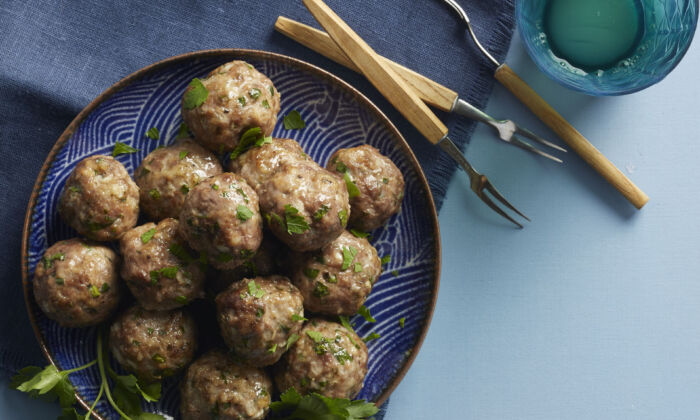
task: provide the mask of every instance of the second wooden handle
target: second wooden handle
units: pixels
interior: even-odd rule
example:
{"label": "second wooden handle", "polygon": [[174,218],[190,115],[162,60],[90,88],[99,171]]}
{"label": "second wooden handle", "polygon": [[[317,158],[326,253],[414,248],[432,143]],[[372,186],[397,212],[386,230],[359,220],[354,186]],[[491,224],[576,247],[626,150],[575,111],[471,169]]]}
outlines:
{"label": "second wooden handle", "polygon": [[572,126],[509,67],[503,63],[496,71],[495,78],[524,104],[542,121],[612,185],[628,200],[638,209],[642,208],[650,198],[628,178],[609,160],[579,132]]}

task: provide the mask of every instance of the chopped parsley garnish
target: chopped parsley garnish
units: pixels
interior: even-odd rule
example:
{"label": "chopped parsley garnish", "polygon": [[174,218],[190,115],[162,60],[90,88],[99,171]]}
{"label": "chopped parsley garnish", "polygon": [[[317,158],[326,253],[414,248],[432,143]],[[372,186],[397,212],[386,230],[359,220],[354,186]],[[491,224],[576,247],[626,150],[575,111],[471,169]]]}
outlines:
{"label": "chopped parsley garnish", "polygon": [[246,105],[246,98],[242,96],[238,98],[238,102],[240,103],[242,107]]}
{"label": "chopped parsley garnish", "polygon": [[266,143],[271,142],[271,137],[265,137],[262,133],[261,127],[252,127],[245,131],[241,136],[238,144],[235,149],[231,152],[230,157],[231,161],[235,159],[242,154],[252,147],[257,146],[259,147]]}
{"label": "chopped parsley garnish", "polygon": [[124,154],[130,154],[138,152],[139,150],[121,142],[117,141],[114,146],[112,154],[113,157]]}
{"label": "chopped parsley garnish", "polygon": [[323,335],[319,332],[317,331],[309,330],[305,332],[315,343],[319,344],[323,343],[323,339],[324,339]]}
{"label": "chopped parsley garnish", "polygon": [[145,134],[146,136],[147,137],[153,140],[158,140],[160,137],[160,133],[158,128],[157,127],[153,127],[149,129],[148,129]]}
{"label": "chopped parsley garnish", "polygon": [[211,185],[211,187],[213,190],[217,190],[219,189],[219,185],[218,184],[215,184]]}
{"label": "chopped parsley garnish", "polygon": [[274,354],[275,353],[277,348],[277,344],[275,343],[276,344],[272,344],[274,345],[270,347],[267,351],[272,354]]}
{"label": "chopped parsley garnish", "polygon": [[78,186],[70,186],[68,187],[69,191],[74,192],[80,192],[81,190],[82,189]]}
{"label": "chopped parsley garnish", "polygon": [[254,280],[252,280],[247,284],[248,289],[248,293],[252,296],[256,298],[261,298],[265,294],[264,290],[258,287]]}
{"label": "chopped parsley garnish", "polygon": [[298,322],[299,321],[304,322],[302,321],[307,321],[308,319],[302,316],[297,314],[293,314],[292,317],[292,321]]}
{"label": "chopped parsley garnish", "polygon": [[355,236],[359,238],[365,238],[369,237],[369,233],[364,232],[356,229],[350,229],[350,232]]}
{"label": "chopped parsley garnish", "polygon": [[357,253],[357,249],[351,246],[349,247],[343,247],[342,250],[343,260],[341,268],[341,270],[345,270],[350,267],[350,265],[353,261]]}
{"label": "chopped parsley garnish", "polygon": [[59,285],[63,285],[64,283],[64,279],[61,277],[56,277],[55,279],[55,283]]}
{"label": "chopped parsley garnish", "polygon": [[347,226],[348,218],[347,210],[345,209],[343,209],[338,212],[338,217],[343,227]]}
{"label": "chopped parsley garnish", "polygon": [[394,270],[390,273],[395,277],[398,277],[399,275],[399,274],[398,270]]}
{"label": "chopped parsley garnish", "polygon": [[189,129],[186,123],[182,122],[179,127],[178,132],[176,138],[177,139],[189,137]]}
{"label": "chopped parsley garnish", "polygon": [[385,178],[383,178],[382,181],[384,184],[388,184],[389,183],[389,179]]}
{"label": "chopped parsley garnish", "polygon": [[170,267],[165,267],[159,270],[160,274],[165,277],[172,279],[175,278],[177,273],[179,269],[177,266],[168,266]]}
{"label": "chopped parsley garnish", "polygon": [[245,202],[248,203],[249,201],[248,197],[244,190],[241,188],[236,188],[235,191],[242,196]]}
{"label": "chopped parsley garnish", "polygon": [[265,312],[263,308],[258,308],[256,311],[256,316],[257,318],[261,318],[264,314],[264,312]]}
{"label": "chopped parsley garnish", "polygon": [[289,349],[300,337],[298,334],[294,333],[293,334],[289,336],[286,342],[286,349]]}
{"label": "chopped parsley garnish", "polygon": [[347,171],[347,166],[341,161],[336,161],[336,170],[337,172],[346,173]]}
{"label": "chopped parsley garnish", "polygon": [[175,298],[176,302],[183,305],[188,303],[188,300],[186,296],[180,295]]}
{"label": "chopped parsley garnish", "polygon": [[361,264],[356,262],[355,264],[354,262],[354,272],[358,273],[361,272],[362,272],[362,266]]}
{"label": "chopped parsley garnish", "polygon": [[285,129],[289,130],[298,129],[296,130],[302,129],[306,127],[305,121],[302,118],[300,114],[297,110],[292,110],[285,116],[283,120]]}
{"label": "chopped parsley garnish", "polygon": [[288,234],[300,234],[305,231],[311,229],[309,225],[306,221],[303,216],[299,215],[299,210],[292,206],[288,204],[285,207],[285,215],[287,231]]}
{"label": "chopped parsley garnish", "polygon": [[366,343],[373,340],[380,338],[381,338],[381,335],[375,332],[371,332],[367,337],[363,338],[363,341]]}
{"label": "chopped parsley garnish", "polygon": [[260,97],[261,93],[261,91],[260,90],[256,88],[252,88],[249,92],[249,96],[253,99],[257,99]]}
{"label": "chopped parsley garnish", "polygon": [[267,99],[264,99],[262,102],[262,106],[266,109],[270,109],[270,107],[269,103]]}
{"label": "chopped parsley garnish", "polygon": [[156,228],[152,228],[147,231],[143,233],[140,237],[143,244],[146,244],[152,239],[156,232]]}
{"label": "chopped parsley garnish", "polygon": [[362,305],[358,311],[358,314],[362,316],[367,322],[374,323],[377,321],[373,318],[370,312],[369,308],[368,308],[364,305]]}
{"label": "chopped parsley garnish", "polygon": [[103,283],[100,289],[101,292],[104,293],[108,292],[110,289],[111,288],[109,284],[107,283]]}
{"label": "chopped parsley garnish", "polygon": [[314,213],[313,218],[318,221],[319,220],[321,220],[329,210],[330,208],[324,204]]}
{"label": "chopped parsley garnish", "polygon": [[157,363],[165,363],[166,359],[161,355],[157,353],[152,356],[152,360],[156,362]]}
{"label": "chopped parsley garnish", "polygon": [[269,86],[270,95],[273,96],[275,95],[275,90],[273,86]]}
{"label": "chopped parsley garnish", "polygon": [[273,418],[312,420],[331,418],[339,420],[359,420],[372,418],[378,412],[378,408],[374,404],[360,400],[352,401],[348,399],[334,398],[329,398],[315,392],[302,396],[292,387],[280,395],[280,401],[272,402],[270,406],[273,413]]}
{"label": "chopped parsley garnish", "polygon": [[252,217],[253,217],[254,213],[249,208],[244,205],[238,205],[236,215],[238,219],[242,221],[246,221]]}
{"label": "chopped parsley garnish", "polygon": [[179,154],[179,160],[182,160],[187,156],[189,152],[187,151],[180,151]]}
{"label": "chopped parsley garnish", "polygon": [[177,243],[174,243],[169,246],[168,251],[184,263],[191,263],[194,259],[183,246]]}
{"label": "chopped parsley garnish", "polygon": [[327,286],[320,282],[316,282],[315,287],[313,291],[313,295],[319,298],[322,298],[330,294],[329,290]]}
{"label": "chopped parsley garnish", "polygon": [[359,188],[356,185],[352,180],[347,172],[346,171],[343,175],[344,181],[345,179],[346,186],[349,196],[349,198],[353,198],[361,195]]}
{"label": "chopped parsley garnish", "polygon": [[60,261],[64,261],[65,259],[65,254],[61,252],[59,252],[48,257],[44,257],[43,260],[44,268],[47,269],[52,267],[53,263],[53,261],[57,260]]}
{"label": "chopped parsley garnish", "polygon": [[161,197],[159,190],[155,189],[153,189],[149,191],[149,193],[150,197],[154,199],[160,199]]}
{"label": "chopped parsley garnish", "polygon": [[91,285],[90,288],[90,293],[92,297],[96,298],[100,296],[101,294],[99,290],[95,285]]}
{"label": "chopped parsley garnish", "polygon": [[381,264],[384,265],[390,262],[391,260],[391,256],[389,253],[381,258]]}
{"label": "chopped parsley garnish", "polygon": [[304,275],[310,279],[314,279],[318,276],[319,272],[319,270],[318,269],[314,269],[310,267],[308,267],[304,269]]}
{"label": "chopped parsley garnish", "polygon": [[183,106],[187,109],[191,109],[195,108],[199,106],[206,101],[209,93],[208,91],[199,78],[194,78],[189,84],[188,89],[185,94],[183,100]]}
{"label": "chopped parsley garnish", "polygon": [[185,195],[189,193],[190,189],[188,185],[183,183],[180,189],[182,193],[183,194]]}
{"label": "chopped parsley garnish", "polygon": [[400,327],[401,328],[403,329],[405,325],[405,317],[401,317],[398,322]]}

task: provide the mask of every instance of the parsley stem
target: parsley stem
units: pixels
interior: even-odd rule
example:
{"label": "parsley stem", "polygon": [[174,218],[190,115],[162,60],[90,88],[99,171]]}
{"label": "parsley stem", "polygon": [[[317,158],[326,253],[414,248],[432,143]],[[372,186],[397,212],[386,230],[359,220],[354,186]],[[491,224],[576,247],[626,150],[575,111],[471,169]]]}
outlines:
{"label": "parsley stem", "polygon": [[97,396],[86,415],[85,416],[84,420],[89,420],[90,416],[98,402],[101,398],[106,385],[102,382]]}
{"label": "parsley stem", "polygon": [[97,360],[101,378],[102,378],[102,385],[104,388],[106,396],[110,404],[122,417],[125,420],[131,420],[131,418],[124,413],[116,404],[113,399],[107,382],[107,378],[105,372],[105,367],[103,358],[102,337],[102,331],[99,332],[97,339]]}
{"label": "parsley stem", "polygon": [[65,372],[66,374],[70,374],[81,370],[86,369],[92,366],[97,363],[97,360],[94,360],[86,364],[72,369],[62,371]]}

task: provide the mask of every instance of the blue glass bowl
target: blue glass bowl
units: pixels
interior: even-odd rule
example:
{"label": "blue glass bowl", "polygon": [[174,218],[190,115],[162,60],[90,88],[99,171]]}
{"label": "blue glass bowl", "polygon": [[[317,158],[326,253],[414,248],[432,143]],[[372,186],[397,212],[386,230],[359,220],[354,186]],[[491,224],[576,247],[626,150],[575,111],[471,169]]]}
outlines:
{"label": "blue glass bowl", "polygon": [[[338,78],[310,64],[282,55],[250,50],[213,50],[192,53],[167,59],[138,71],[115,84],[86,107],[67,128],[49,154],[36,182],[25,220],[22,255],[23,285],[30,318],[40,345],[49,362],[62,369],[77,367],[95,359],[98,328],[63,328],[42,313],[34,300],[31,283],[34,270],[47,248],[57,241],[77,236],[60,218],[57,211],[58,199],[68,176],[80,160],[93,154],[110,154],[117,140],[139,149],[137,153],[117,156],[131,174],[146,155],[159,146],[173,142],[182,121],[180,113],[182,93],[193,77],[202,77],[221,64],[234,60],[245,60],[272,79],[282,98],[280,119],[294,108],[300,112],[307,125],[303,130],[286,130],[279,121],[272,136],[294,138],[312,158],[323,166],[336,149],[368,144],[377,148],[397,165],[405,179],[405,196],[400,213],[392,217],[386,225],[372,232],[372,243],[381,255],[391,255],[365,304],[378,322],[370,323],[359,316],[354,316],[355,329],[362,338],[375,331],[382,337],[368,343],[369,356],[368,371],[359,398],[382,404],[401,380],[414,359],[426,334],[436,301],[440,266],[440,243],[437,216],[426,178],[407,143],[386,116],[362,94]],[[165,379],[161,401],[144,405],[144,410],[178,418],[179,406],[178,377]],[[97,365],[70,375],[82,406],[96,398],[100,383]],[[103,398],[97,407],[99,419],[119,417]],[[158,127],[162,137],[157,142],[143,135],[150,127]],[[405,325],[399,326],[400,318],[405,318]]]}
{"label": "blue glass bowl", "polygon": [[554,55],[549,46],[543,22],[547,0],[518,0],[516,7],[516,19],[522,39],[530,56],[541,70],[551,78],[568,88],[595,96],[623,95],[638,91],[657,83],[672,71],[684,56],[691,42],[697,25],[698,15],[698,0],[641,0],[644,17],[644,33],[638,46],[631,56],[621,61],[615,66],[604,71],[587,72],[573,66],[565,60]]}

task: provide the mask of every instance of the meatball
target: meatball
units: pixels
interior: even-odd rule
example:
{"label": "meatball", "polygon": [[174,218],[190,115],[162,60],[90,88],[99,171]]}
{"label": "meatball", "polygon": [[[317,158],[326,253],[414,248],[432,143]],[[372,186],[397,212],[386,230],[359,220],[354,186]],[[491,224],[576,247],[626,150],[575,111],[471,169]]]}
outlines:
{"label": "meatball", "polygon": [[89,243],[77,238],[57,242],[46,250],[43,258],[36,267],[33,283],[34,296],[38,305],[47,316],[65,327],[83,327],[97,325],[111,316],[118,306],[121,296],[121,285],[118,274],[119,256],[107,246]]}
{"label": "meatball", "polygon": [[368,352],[365,344],[356,333],[345,328],[340,324],[320,319],[312,319],[303,328],[299,338],[282,359],[276,370],[275,382],[279,391],[283,392],[292,387],[302,394],[317,392],[327,397],[353,399],[362,389],[364,379],[367,372]]}
{"label": "meatball", "polygon": [[203,181],[191,190],[186,199],[179,217],[182,236],[197,251],[206,253],[209,262],[217,269],[232,269],[244,263],[254,255],[262,240],[262,220],[259,209],[258,197],[254,190],[248,186],[244,179],[232,173],[222,173]]}
{"label": "meatball", "polygon": [[[232,61],[216,68],[198,83],[194,81],[187,89],[183,97],[182,117],[195,137],[196,141],[209,150],[220,153],[231,151],[236,147],[242,134],[250,128],[260,127],[263,134],[267,136],[271,134],[276,123],[277,115],[280,110],[280,96],[270,79],[258,71],[251,65],[243,61]],[[194,90],[202,91],[202,84],[208,93],[204,102],[198,105],[189,102]]]}
{"label": "meatball", "polygon": [[203,148],[190,139],[183,139],[171,146],[156,149],[147,156],[135,172],[135,180],[140,189],[140,207],[153,220],[158,221],[168,217],[177,218],[190,189],[206,178],[222,173],[222,168],[216,156]]}
{"label": "meatball", "polygon": [[229,170],[242,176],[254,190],[258,191],[258,188],[282,167],[290,163],[296,162],[300,160],[305,161],[312,161],[304,152],[301,146],[293,139],[273,138],[271,141],[266,143],[259,147],[254,147],[237,158],[230,160],[228,166]]}
{"label": "meatball", "polygon": [[208,284],[214,293],[218,293],[229,287],[233,283],[241,280],[245,278],[252,278],[260,276],[266,276],[278,273],[281,267],[279,263],[280,253],[283,253],[282,244],[271,235],[264,235],[260,246],[254,256],[247,261],[242,265],[232,270],[225,270],[217,272],[216,275],[208,279]]}
{"label": "meatball", "polygon": [[127,285],[142,307],[148,310],[168,310],[183,306],[193,300],[204,296],[203,289],[205,273],[193,253],[181,238],[178,232],[179,221],[168,217],[157,224],[151,223],[136,227],[125,234],[120,241],[121,253],[124,259],[121,269],[121,274]]}
{"label": "meatball", "polygon": [[350,226],[367,231],[373,230],[381,226],[393,215],[399,212],[404,193],[404,179],[400,171],[390,159],[384,156],[374,147],[367,145],[357,147],[337,150],[331,157],[326,168],[344,178],[351,192],[350,196],[351,213],[349,221]]}
{"label": "meatball", "polygon": [[293,282],[301,291],[304,297],[304,307],[310,312],[332,315],[353,315],[358,311],[371,291],[374,282],[381,275],[381,261],[376,250],[366,239],[356,237],[345,230],[339,237],[318,251],[303,254],[293,259],[293,273],[291,277]]}
{"label": "meatball", "polygon": [[269,276],[243,280],[234,284],[216,297],[217,316],[222,336],[227,345],[247,364],[260,367],[270,365],[278,361],[287,349],[288,339],[300,332],[304,318],[303,299],[301,293],[285,276]]}
{"label": "meatball", "polygon": [[109,346],[112,353],[121,366],[145,381],[157,381],[165,377],[173,375],[182,369],[192,361],[197,347],[197,333],[194,321],[190,314],[182,309],[178,309],[171,311],[148,311],[138,306],[132,306],[119,316],[117,320],[110,326]]}
{"label": "meatball", "polygon": [[139,209],[139,189],[127,172],[123,165],[112,157],[99,155],[86,158],[79,162],[67,180],[59,202],[59,212],[65,221],[81,235],[97,241],[109,241],[118,239],[128,230],[136,225]]}
{"label": "meatball", "polygon": [[271,403],[272,381],[264,370],[239,364],[223,351],[215,349],[198,358],[187,370],[186,374],[180,384],[181,398],[180,410],[183,420],[213,420],[264,419]]}

